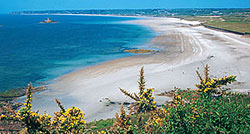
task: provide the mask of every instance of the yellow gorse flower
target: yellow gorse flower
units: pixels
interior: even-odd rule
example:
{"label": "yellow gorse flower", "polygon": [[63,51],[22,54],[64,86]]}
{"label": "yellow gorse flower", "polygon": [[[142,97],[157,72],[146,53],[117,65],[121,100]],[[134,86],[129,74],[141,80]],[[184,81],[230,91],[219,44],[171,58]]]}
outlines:
{"label": "yellow gorse flower", "polygon": [[80,131],[83,131],[85,128],[86,121],[84,121],[84,115],[82,111],[77,107],[73,107],[68,109],[64,112],[62,110],[61,112],[56,114],[57,117],[56,117],[52,123],[53,124],[56,126],[58,126],[62,129],[68,130],[66,131],[68,132],[72,131],[76,129]]}

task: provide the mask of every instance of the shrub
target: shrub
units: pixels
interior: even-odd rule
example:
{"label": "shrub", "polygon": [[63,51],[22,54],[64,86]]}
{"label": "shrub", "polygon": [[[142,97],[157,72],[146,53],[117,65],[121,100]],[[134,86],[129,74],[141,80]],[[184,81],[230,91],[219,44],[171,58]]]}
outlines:
{"label": "shrub", "polygon": [[[200,79],[200,84],[197,85],[198,89],[193,91],[189,90],[184,91],[179,89],[175,90],[174,93],[173,100],[160,108],[151,112],[151,115],[144,128],[140,128],[140,131],[146,133],[146,132],[155,133],[250,133],[250,112],[248,104],[250,100],[249,96],[237,94],[233,94],[229,92],[225,92],[229,89],[222,89],[221,87],[235,81],[236,76],[225,77],[218,79],[211,79],[209,76],[209,68],[207,65],[205,68],[205,78],[203,79],[199,73],[197,73]],[[134,129],[133,132],[138,134],[138,129]]]}
{"label": "shrub", "polygon": [[8,115],[3,114],[0,116],[0,120],[4,121],[5,120],[11,120],[23,122],[22,123],[25,128],[26,133],[32,134],[39,133],[83,133],[85,128],[84,126],[86,122],[84,120],[84,115],[81,110],[76,107],[69,108],[66,111],[58,100],[56,100],[61,110],[60,112],[56,112],[52,122],[51,120],[51,116],[47,114],[40,115],[37,110],[37,112],[32,111],[32,104],[31,106],[32,98],[32,93],[31,91],[33,87],[29,84],[27,89],[26,92],[26,102],[24,103],[22,108],[16,112],[14,111],[9,112]]}
{"label": "shrub", "polygon": [[204,70],[205,75],[205,79],[204,77],[203,79],[198,71],[196,71],[198,76],[200,80],[200,84],[197,84],[196,86],[203,97],[211,97],[212,94],[217,93],[225,93],[226,90],[223,90],[221,87],[228,84],[232,84],[231,83],[236,81],[236,76],[230,75],[232,76],[227,77],[227,76],[222,77],[224,78],[213,78],[213,79],[209,77],[209,68],[207,64]]}
{"label": "shrub", "polygon": [[140,71],[139,79],[138,83],[139,85],[139,92],[138,94],[134,93],[133,94],[129,93],[126,91],[122,89],[120,89],[125,95],[136,101],[135,105],[134,106],[136,110],[137,113],[144,112],[148,112],[156,109],[156,102],[154,101],[155,97],[153,96],[154,88],[150,88],[146,89],[145,87],[144,72],[144,68],[142,67]]}
{"label": "shrub", "polygon": [[125,112],[124,107],[122,103],[120,111],[120,115],[119,116],[117,112],[116,115],[116,119],[114,123],[112,129],[111,127],[112,132],[117,133],[131,133],[131,125],[132,127],[131,120],[131,111],[128,116],[127,114],[126,116],[126,110]]}
{"label": "shrub", "polygon": [[59,111],[61,112],[55,112],[55,116],[52,122],[52,126],[53,130],[54,131],[58,133],[84,133],[85,129],[85,125],[86,123],[83,112],[78,108],[77,107],[73,107],[66,110],[65,110],[63,106],[62,106],[60,101],[56,99],[56,101],[61,110]]}
{"label": "shrub", "polygon": [[32,86],[30,83],[26,91],[26,101],[23,105],[25,106],[20,109],[20,110],[15,113],[16,112],[12,112],[7,115],[2,114],[1,116],[1,120],[12,120],[19,121],[23,122],[23,126],[24,125],[27,132],[28,133],[32,134],[33,133],[37,133],[41,132],[44,133],[49,133],[48,128],[51,124],[50,123],[51,116],[50,116],[46,114],[41,115],[36,112],[32,111],[32,107],[31,103],[32,99],[32,94],[31,89],[32,91]]}

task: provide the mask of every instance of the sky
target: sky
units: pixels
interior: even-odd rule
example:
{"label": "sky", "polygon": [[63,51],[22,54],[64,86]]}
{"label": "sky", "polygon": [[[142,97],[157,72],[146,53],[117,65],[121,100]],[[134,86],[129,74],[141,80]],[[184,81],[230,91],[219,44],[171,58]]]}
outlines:
{"label": "sky", "polygon": [[250,8],[250,0],[0,0],[0,13],[8,13],[14,11],[22,11],[45,10],[74,10],[95,9],[135,9],[162,8]]}

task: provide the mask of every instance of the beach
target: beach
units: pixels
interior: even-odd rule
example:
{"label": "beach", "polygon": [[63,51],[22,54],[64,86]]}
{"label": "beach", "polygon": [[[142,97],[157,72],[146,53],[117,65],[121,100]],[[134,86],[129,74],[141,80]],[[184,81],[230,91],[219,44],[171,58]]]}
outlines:
{"label": "beach", "polygon": [[[158,53],[146,54],[127,57],[105,62],[98,65],[85,68],[65,75],[56,79],[49,85],[50,90],[34,94],[33,106],[35,110],[39,109],[41,112],[45,111],[50,114],[60,109],[56,106],[55,98],[58,98],[66,108],[76,106],[83,110],[86,115],[86,120],[90,121],[116,117],[114,113],[119,112],[120,105],[116,104],[109,104],[107,98],[112,101],[117,102],[132,102],[134,101],[126,97],[120,92],[119,87],[130,92],[138,92],[138,77],[140,68],[144,66],[145,72],[146,87],[151,88],[155,88],[155,95],[165,91],[169,91],[177,87],[184,89],[189,88],[194,89],[199,80],[196,74],[196,70],[202,71],[206,64],[210,64],[210,77],[221,77],[227,75],[237,75],[237,81],[228,87],[241,90],[244,89],[250,89],[250,38],[245,38],[239,35],[208,29],[202,26],[198,26],[199,22],[186,21],[175,18],[144,17],[141,19],[125,22],[123,23],[137,24],[146,26],[151,28],[159,34],[144,46],[160,49]],[[171,99],[163,96],[156,96],[156,103],[160,105]]]}

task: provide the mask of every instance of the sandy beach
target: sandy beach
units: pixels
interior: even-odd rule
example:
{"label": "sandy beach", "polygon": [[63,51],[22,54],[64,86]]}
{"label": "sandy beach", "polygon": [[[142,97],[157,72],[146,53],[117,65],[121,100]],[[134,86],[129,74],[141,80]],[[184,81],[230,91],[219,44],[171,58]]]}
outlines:
{"label": "sandy beach", "polygon": [[[205,65],[209,64],[211,69],[210,73],[212,77],[220,77],[226,75],[236,75],[238,81],[230,86],[235,89],[250,89],[250,38],[245,38],[239,35],[212,30],[201,26],[197,26],[198,22],[193,22],[172,18],[167,18],[145,17],[142,19],[126,22],[127,23],[143,25],[152,28],[159,35],[146,45],[150,47],[158,48],[160,51],[157,53],[146,55],[140,55],[118,59],[103,63],[99,65],[93,66],[68,74],[56,79],[52,84],[48,85],[51,90],[35,94],[33,104],[35,110],[38,109],[42,112],[52,113],[59,110],[54,100],[57,98],[63,102],[61,103],[67,107],[76,106],[83,110],[86,115],[86,120],[89,121],[115,117],[115,113],[119,111],[120,105],[112,104],[108,106],[105,97],[115,102],[130,102],[133,101],[126,97],[120,92],[119,87],[125,89],[130,92],[138,92],[138,86],[137,81],[140,68],[144,65],[145,73],[145,78],[147,87],[155,87],[155,94],[171,90],[175,87],[195,89],[195,84],[199,82],[198,78],[195,71],[198,70],[202,71]],[[162,104],[171,98],[156,96],[156,100],[157,104]]]}

